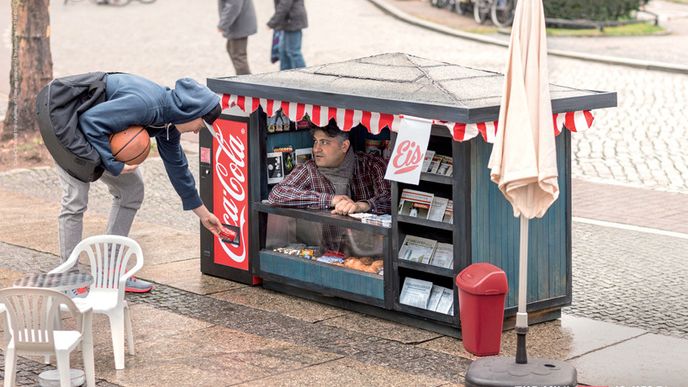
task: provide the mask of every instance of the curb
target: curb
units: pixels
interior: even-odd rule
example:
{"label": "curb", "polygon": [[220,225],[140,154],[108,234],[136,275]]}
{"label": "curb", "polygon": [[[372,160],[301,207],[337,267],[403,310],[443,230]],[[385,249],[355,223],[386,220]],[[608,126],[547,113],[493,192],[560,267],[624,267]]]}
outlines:
{"label": "curb", "polygon": [[[588,61],[643,69],[655,71],[659,71],[684,74],[688,74],[688,66],[661,62],[640,60],[601,55],[587,54],[571,51],[552,49],[548,49],[548,54],[555,56]],[[460,38],[503,47],[508,47],[508,43],[500,40],[462,31],[455,30],[440,24],[423,20],[402,11],[390,4],[385,0],[367,0],[371,3],[386,13],[404,22],[423,28],[448,35]]]}

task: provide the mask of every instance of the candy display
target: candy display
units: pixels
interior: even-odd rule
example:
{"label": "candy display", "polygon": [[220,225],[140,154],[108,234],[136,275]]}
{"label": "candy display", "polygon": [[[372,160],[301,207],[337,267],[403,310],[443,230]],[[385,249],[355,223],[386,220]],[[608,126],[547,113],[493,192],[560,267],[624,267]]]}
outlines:
{"label": "candy display", "polygon": [[383,274],[383,260],[378,258],[368,257],[346,257],[341,252],[329,250],[322,253],[319,246],[308,246],[304,244],[293,243],[283,247],[274,248],[273,251],[288,255],[297,256],[307,259],[365,272],[381,275]]}

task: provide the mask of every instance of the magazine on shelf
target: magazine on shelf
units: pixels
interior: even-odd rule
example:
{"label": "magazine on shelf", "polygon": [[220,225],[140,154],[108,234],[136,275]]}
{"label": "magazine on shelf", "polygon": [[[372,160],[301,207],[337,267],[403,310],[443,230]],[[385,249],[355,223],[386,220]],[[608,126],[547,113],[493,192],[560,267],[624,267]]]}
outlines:
{"label": "magazine on shelf", "polygon": [[453,267],[453,245],[451,244],[438,242],[436,246],[432,258],[431,256],[430,265],[450,269],[454,268]]}
{"label": "magazine on shelf", "polygon": [[312,154],[312,148],[299,148],[294,151],[295,163],[295,165],[299,165],[304,164],[313,157]]}
{"label": "magazine on shelf", "polygon": [[440,175],[448,176],[452,176],[453,170],[453,159],[449,156],[441,156],[442,158],[441,164],[440,164],[436,173]]}
{"label": "magazine on shelf", "polygon": [[436,196],[434,196],[431,207],[428,214],[428,219],[435,221],[442,222],[444,215],[446,209],[448,205],[449,199]]}
{"label": "magazine on shelf", "polygon": [[432,159],[428,168],[428,172],[431,173],[436,174],[443,159],[443,155],[435,154],[432,158]]}
{"label": "magazine on shelf", "polygon": [[268,184],[275,184],[281,182],[284,178],[284,171],[282,157],[282,152],[271,152],[267,154],[266,166],[267,170]]}
{"label": "magazine on shelf", "polygon": [[445,314],[449,314],[453,309],[454,298],[452,289],[442,288],[442,295],[438,303],[437,307],[434,311]]}
{"label": "magazine on shelf", "polygon": [[449,199],[447,206],[444,213],[444,218],[443,216],[442,222],[453,224],[453,201]]}
{"label": "magazine on shelf", "polygon": [[399,214],[423,219],[427,219],[429,211],[433,201],[434,195],[430,193],[408,189],[403,189],[400,200],[398,212]]}
{"label": "magazine on shelf", "polygon": [[436,285],[433,285],[427,307],[427,309],[432,311],[436,311],[443,293],[444,288]]}
{"label": "magazine on shelf", "polygon": [[427,150],[425,154],[423,163],[421,168],[421,172],[428,172],[430,167],[430,164],[435,154],[435,151],[431,150]]}
{"label": "magazine on shelf", "polygon": [[390,157],[391,159],[391,154],[393,150],[390,140],[383,140],[382,143],[383,148],[382,149],[382,156],[385,161],[389,161]]}
{"label": "magazine on shelf", "polygon": [[430,261],[437,243],[435,240],[411,235],[406,235],[403,243],[399,251],[398,257],[405,260],[428,264]]}
{"label": "magazine on shelf", "polygon": [[404,282],[400,296],[400,303],[406,305],[424,309],[426,309],[428,304],[433,285],[432,282],[407,277]]}
{"label": "magazine on shelf", "polygon": [[280,145],[282,146],[277,146],[273,148],[273,152],[277,152],[281,153],[283,171],[285,176],[289,174],[293,169],[295,165],[294,156],[294,147],[291,145]]}

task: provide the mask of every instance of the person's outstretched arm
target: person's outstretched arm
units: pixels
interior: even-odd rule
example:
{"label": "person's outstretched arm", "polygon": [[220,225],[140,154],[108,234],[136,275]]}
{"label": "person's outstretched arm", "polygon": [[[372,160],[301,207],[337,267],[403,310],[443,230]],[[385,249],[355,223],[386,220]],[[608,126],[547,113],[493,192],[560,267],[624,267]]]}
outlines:
{"label": "person's outstretched arm", "polygon": [[214,235],[218,235],[221,231],[223,226],[217,217],[208,210],[206,206],[202,204],[202,205],[192,210],[198,217],[204,227],[214,234]]}

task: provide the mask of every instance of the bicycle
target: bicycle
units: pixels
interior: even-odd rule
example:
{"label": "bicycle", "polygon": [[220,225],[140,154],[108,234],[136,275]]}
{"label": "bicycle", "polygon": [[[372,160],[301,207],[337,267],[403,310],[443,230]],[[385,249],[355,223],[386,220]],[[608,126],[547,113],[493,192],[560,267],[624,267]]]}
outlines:
{"label": "bicycle", "polygon": [[501,28],[510,26],[512,24],[514,17],[514,13],[517,0],[493,0],[491,11],[491,20],[496,26]]}
{"label": "bicycle", "polygon": [[433,7],[440,8],[444,8],[448,6],[453,0],[430,0],[430,2]]}
{"label": "bicycle", "polygon": [[[101,5],[105,5],[114,6],[118,7],[125,6],[132,2],[132,0],[91,0],[91,2]],[[136,0],[144,4],[150,4],[155,2],[157,0]],[[79,2],[83,0],[64,0],[65,6],[69,2]]]}
{"label": "bicycle", "polygon": [[474,17],[477,24],[482,24],[486,21],[489,16],[492,3],[492,0],[475,0],[473,5]]}
{"label": "bicycle", "polygon": [[497,27],[509,27],[513,21],[515,6],[517,0],[475,0],[474,7],[474,19],[479,24],[483,24],[489,16],[491,20]]}
{"label": "bicycle", "polygon": [[451,10],[459,14],[459,15],[463,15],[469,11],[470,9],[471,0],[430,0],[431,5],[437,8],[446,8]]}

